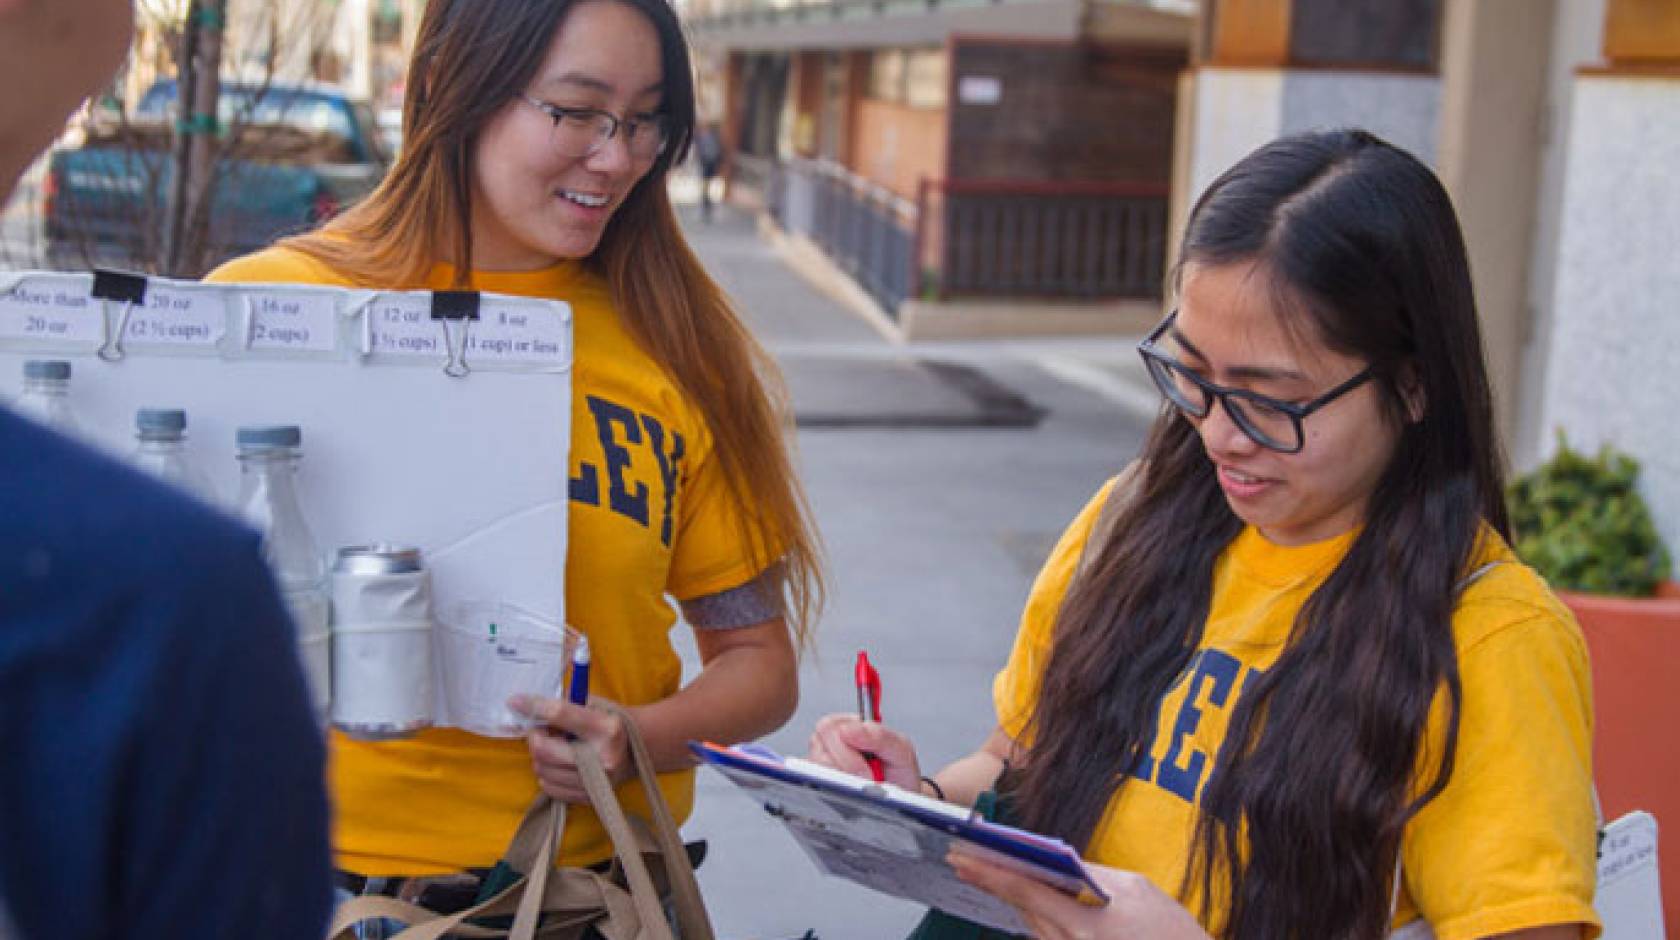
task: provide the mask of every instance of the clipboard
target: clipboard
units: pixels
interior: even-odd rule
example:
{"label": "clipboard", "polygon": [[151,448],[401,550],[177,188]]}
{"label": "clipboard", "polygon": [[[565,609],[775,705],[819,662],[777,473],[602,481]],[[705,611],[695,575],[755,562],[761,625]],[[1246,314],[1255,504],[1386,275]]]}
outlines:
{"label": "clipboard", "polygon": [[[419,547],[431,576],[433,607],[440,624],[476,604],[497,603],[559,637],[564,626],[572,404],[572,310],[562,301],[472,292],[381,291],[298,284],[211,284],[115,272],[0,271],[0,405],[19,392],[25,360],[65,360],[71,362],[70,399],[84,441],[122,461],[135,451],[134,415],[140,406],[185,409],[189,458],[217,489],[216,505],[231,511],[240,481],[234,430],[241,425],[299,425],[303,433],[296,487],[306,520],[323,555],[345,546],[384,542]],[[439,724],[455,724],[454,717],[442,710]]]}
{"label": "clipboard", "polygon": [[1603,924],[1603,940],[1628,940],[1665,937],[1662,887],[1658,866],[1658,821],[1648,812],[1632,811],[1603,827],[1600,836],[1597,886],[1594,904]]}
{"label": "clipboard", "polygon": [[726,746],[690,741],[691,750],[701,762],[726,777],[783,824],[821,871],[1009,933],[1024,933],[1028,930],[1011,906],[959,879],[944,858],[953,846],[1048,884],[1094,906],[1104,906],[1110,898],[1086,871],[1077,852],[1066,842],[982,819],[958,807],[886,784],[878,784],[797,758],[785,758],[759,745]]}

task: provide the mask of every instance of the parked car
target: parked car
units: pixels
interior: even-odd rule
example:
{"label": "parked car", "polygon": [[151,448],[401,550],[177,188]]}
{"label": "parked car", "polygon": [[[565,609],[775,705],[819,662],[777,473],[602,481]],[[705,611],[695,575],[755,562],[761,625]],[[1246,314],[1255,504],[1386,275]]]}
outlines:
{"label": "parked car", "polygon": [[[313,226],[369,192],[386,171],[388,160],[369,107],[329,88],[229,83],[220,87],[220,122],[233,143],[217,166],[204,259],[207,265],[261,248],[277,238]],[[174,177],[173,145],[178,111],[178,87],[172,79],[153,85],[127,117],[107,115],[89,122],[83,145],[51,154],[44,183],[42,206],[47,264],[61,268],[103,266],[152,271],[161,257],[167,208]]]}

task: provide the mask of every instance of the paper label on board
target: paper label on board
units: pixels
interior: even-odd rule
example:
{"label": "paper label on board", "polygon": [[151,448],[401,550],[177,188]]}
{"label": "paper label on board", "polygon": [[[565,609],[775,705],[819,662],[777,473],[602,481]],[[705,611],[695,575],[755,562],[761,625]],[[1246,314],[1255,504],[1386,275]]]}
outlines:
{"label": "paper label on board", "polygon": [[251,292],[247,298],[252,317],[249,346],[253,350],[277,350],[303,352],[331,352],[336,348],[338,331],[337,300],[330,295],[274,294]]}
{"label": "paper label on board", "polygon": [[481,307],[479,319],[468,330],[466,355],[469,363],[487,364],[494,363],[565,366],[570,359],[568,319],[562,312],[549,309],[538,309],[528,305],[487,302]]}
{"label": "paper label on board", "polygon": [[1649,820],[1636,817],[1625,821],[1619,820],[1604,830],[1598,866],[1599,885],[1603,887],[1629,876],[1657,866],[1657,828]]}
{"label": "paper label on board", "polygon": [[370,353],[382,356],[419,357],[433,360],[447,358],[445,334],[441,324],[431,319],[429,299],[424,295],[407,295],[389,294],[380,296],[368,309],[366,314]]}
{"label": "paper label on board", "polygon": [[0,339],[22,340],[37,342],[99,345],[103,343],[105,329],[102,302],[94,299],[83,289],[74,289],[41,281],[33,283],[26,279],[11,290],[0,294]]}
{"label": "paper label on board", "polygon": [[135,306],[129,313],[122,337],[123,345],[154,345],[184,347],[216,347],[226,330],[226,306],[220,293],[191,290],[174,290],[154,280],[148,288],[144,304]]}

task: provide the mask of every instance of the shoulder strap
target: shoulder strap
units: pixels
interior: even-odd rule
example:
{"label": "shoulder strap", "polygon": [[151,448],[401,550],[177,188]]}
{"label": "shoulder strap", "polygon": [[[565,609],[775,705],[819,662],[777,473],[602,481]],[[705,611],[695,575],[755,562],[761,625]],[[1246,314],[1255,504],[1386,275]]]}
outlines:
{"label": "shoulder strap", "polygon": [[[618,705],[596,699],[590,706],[614,712],[624,720],[633,764],[652,810],[651,841],[624,811],[594,749],[579,741],[574,744],[579,771],[590,803],[611,839],[628,890],[587,869],[555,867],[567,806],[539,793],[509,844],[505,859],[524,874],[497,895],[465,910],[444,916],[395,899],[364,895],[346,901],[335,911],[329,935],[336,940],[352,940],[356,922],[380,916],[410,925],[399,934],[400,940],[430,940],[451,936],[531,940],[549,931],[545,919],[567,927],[593,922],[608,936],[633,936],[641,940],[670,940],[672,935],[644,854],[655,846],[665,866],[682,940],[713,940],[712,928],[692,869],[670,810],[658,786],[651,758],[631,716]],[[468,922],[489,915],[513,915],[511,927],[484,928]]]}
{"label": "shoulder strap", "polygon": [[714,934],[693,867],[689,860],[674,818],[659,786],[652,758],[629,713],[616,703],[601,701],[599,706],[618,713],[630,731],[628,738],[634,766],[651,812],[650,827],[666,869],[667,880],[677,921],[678,933],[682,940],[713,940]]}
{"label": "shoulder strap", "polygon": [[1116,477],[1083,546],[1075,569],[1074,580],[1083,577],[1095,562],[1100,553],[1102,546],[1108,542],[1120,517],[1128,506],[1132,503],[1140,489],[1143,465],[1141,460],[1134,460],[1126,465]]}
{"label": "shoulder strap", "polygon": [[1469,588],[1503,562],[1495,560],[1483,564],[1460,580],[1455,587],[1455,600],[1463,595]]}

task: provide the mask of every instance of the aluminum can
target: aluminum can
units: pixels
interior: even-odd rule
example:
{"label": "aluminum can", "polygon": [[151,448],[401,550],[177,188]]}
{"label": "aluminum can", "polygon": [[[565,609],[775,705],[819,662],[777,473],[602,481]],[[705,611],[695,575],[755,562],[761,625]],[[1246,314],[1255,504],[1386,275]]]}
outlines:
{"label": "aluminum can", "polygon": [[340,548],[332,571],[333,629],[333,725],[353,738],[377,741],[408,737],[433,723],[432,605],[429,575],[418,548],[378,543]]}

